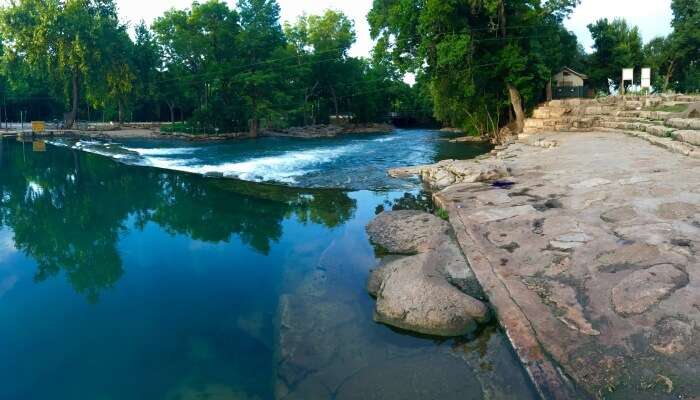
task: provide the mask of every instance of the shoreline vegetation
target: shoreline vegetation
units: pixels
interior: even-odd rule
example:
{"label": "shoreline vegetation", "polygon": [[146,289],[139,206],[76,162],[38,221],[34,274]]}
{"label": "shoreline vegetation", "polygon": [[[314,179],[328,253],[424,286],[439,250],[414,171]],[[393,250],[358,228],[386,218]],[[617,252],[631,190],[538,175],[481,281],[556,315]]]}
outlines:
{"label": "shoreline vegetation", "polygon": [[[404,74],[390,60],[387,54],[363,57],[350,56],[349,51],[356,41],[355,22],[340,11],[327,10],[317,15],[302,15],[293,21],[282,23],[279,4],[274,0],[241,0],[232,5],[216,0],[192,3],[190,7],[166,11],[149,26],[144,23],[130,26],[121,22],[114,0],[47,0],[48,2],[19,1],[0,8],[0,31],[3,40],[0,80],[4,95],[0,113],[0,121],[56,121],[67,130],[80,129],[81,121],[113,121],[115,125],[124,125],[130,121],[157,121],[168,124],[184,138],[200,132],[212,139],[220,133],[226,138],[237,138],[244,132],[253,138],[271,132],[293,136],[334,136],[330,129],[313,127],[355,123],[361,125],[397,122],[405,126],[435,125],[424,84],[410,85],[403,80]],[[365,128],[347,129],[359,134]]]}
{"label": "shoreline vegetation", "polygon": [[248,132],[222,133],[197,133],[193,134],[180,132],[170,133],[166,132],[161,129],[155,129],[157,124],[128,124],[110,129],[62,130],[55,130],[49,129],[44,133],[22,132],[13,133],[9,132],[3,132],[3,136],[22,135],[32,136],[36,138],[60,136],[69,137],[101,139],[171,139],[191,141],[219,141],[256,138],[257,137],[286,137],[303,139],[320,138],[331,138],[348,135],[373,134],[384,134],[392,132],[396,129],[393,125],[384,123],[363,123],[365,124],[329,125],[314,125],[284,129],[270,130],[262,130],[258,136],[253,136]]}

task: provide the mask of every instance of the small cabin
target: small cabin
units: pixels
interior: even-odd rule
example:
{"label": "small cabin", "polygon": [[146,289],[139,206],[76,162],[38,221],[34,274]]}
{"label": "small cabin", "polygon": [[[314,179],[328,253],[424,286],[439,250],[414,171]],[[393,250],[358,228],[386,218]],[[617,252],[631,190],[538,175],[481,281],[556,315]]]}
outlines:
{"label": "small cabin", "polygon": [[588,94],[588,90],[587,86],[588,76],[573,70],[572,68],[565,67],[551,78],[554,84],[553,93],[553,98],[577,98],[586,97]]}
{"label": "small cabin", "polygon": [[558,73],[554,75],[553,80],[556,84],[556,87],[580,87],[585,86],[585,83],[589,78],[585,75],[577,72],[567,67]]}

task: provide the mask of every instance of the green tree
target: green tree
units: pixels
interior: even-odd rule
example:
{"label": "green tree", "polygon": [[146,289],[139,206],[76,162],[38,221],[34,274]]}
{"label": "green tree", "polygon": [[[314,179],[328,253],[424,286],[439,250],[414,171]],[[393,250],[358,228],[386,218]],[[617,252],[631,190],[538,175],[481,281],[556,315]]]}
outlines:
{"label": "green tree", "polygon": [[578,0],[543,1],[535,0],[506,1],[502,0],[376,0],[368,16],[373,37],[390,52],[394,63],[403,71],[423,71],[429,86],[436,118],[444,124],[484,133],[497,131],[502,122],[512,120],[512,128],[518,133],[524,125],[525,110],[539,100],[554,69],[561,67],[561,61],[579,58],[579,47],[571,44],[573,36],[562,28],[562,20],[570,14]]}
{"label": "green tree", "polygon": [[154,34],[146,25],[142,20],[135,28],[135,40],[131,57],[135,78],[135,82],[133,111],[137,120],[152,120],[160,118],[160,108],[158,99],[159,91],[159,82],[162,65],[160,50]]}
{"label": "green tree", "polygon": [[[66,126],[71,127],[77,117],[80,92],[96,82],[103,83],[106,77],[98,73],[114,60],[108,58],[109,46],[113,44],[105,35],[110,36],[119,26],[115,3],[111,0],[14,0],[4,8],[0,17],[3,31],[9,44],[7,53],[10,58],[19,55],[34,70],[50,76],[58,89],[63,89],[69,104],[69,111],[65,116]],[[124,73],[125,69],[119,67],[115,74]]]}
{"label": "green tree", "polygon": [[640,68],[643,61],[643,44],[638,28],[629,26],[624,19],[616,19],[611,22],[607,19],[600,19],[596,23],[587,25],[594,41],[594,52],[591,56],[589,76],[594,86],[598,89],[607,91],[611,87],[620,88],[622,68]]}
{"label": "green tree", "polygon": [[652,85],[663,92],[668,91],[676,64],[673,50],[672,37],[668,37],[658,37],[653,39],[645,45],[643,50],[644,56],[644,66],[652,69]]}
{"label": "green tree", "polygon": [[252,137],[258,136],[260,129],[260,119],[265,118],[270,122],[281,117],[278,106],[289,101],[288,94],[285,89],[287,83],[282,66],[288,66],[293,64],[286,65],[277,63],[289,60],[291,55],[286,47],[286,40],[279,20],[280,8],[276,0],[239,0],[238,7],[240,14],[242,31],[238,38],[243,72],[237,73],[235,77],[236,84],[240,86],[241,92],[245,99],[249,108],[249,132]]}
{"label": "green tree", "polygon": [[671,5],[674,16],[672,23],[673,31],[668,40],[671,53],[667,75],[674,78],[676,89],[687,92],[700,90],[700,0],[673,0]]}
{"label": "green tree", "polygon": [[[304,94],[304,107],[305,117],[310,111],[312,120],[316,122],[320,112],[319,102],[309,110],[309,104],[314,100],[324,101],[329,100],[333,115],[337,117],[340,113],[342,97],[348,91],[354,89],[348,87],[350,82],[359,82],[362,78],[352,73],[361,73],[362,66],[352,65],[347,53],[356,39],[354,23],[342,13],[334,10],[326,10],[323,15],[300,16],[294,25],[285,25],[285,33],[296,54],[303,55],[304,64],[310,67],[305,70],[299,70],[305,76],[301,79],[308,88]],[[329,113],[326,112],[323,119],[327,119]]]}

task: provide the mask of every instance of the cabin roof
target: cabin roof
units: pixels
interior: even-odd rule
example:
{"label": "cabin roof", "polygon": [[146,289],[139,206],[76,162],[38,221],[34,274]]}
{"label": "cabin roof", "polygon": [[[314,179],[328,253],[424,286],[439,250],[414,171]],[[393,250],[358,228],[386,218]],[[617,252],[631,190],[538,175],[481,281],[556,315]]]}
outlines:
{"label": "cabin roof", "polygon": [[586,80],[588,79],[588,76],[584,74],[578,72],[568,67],[564,67],[560,72],[565,72],[565,71],[577,76],[579,76],[581,79]]}

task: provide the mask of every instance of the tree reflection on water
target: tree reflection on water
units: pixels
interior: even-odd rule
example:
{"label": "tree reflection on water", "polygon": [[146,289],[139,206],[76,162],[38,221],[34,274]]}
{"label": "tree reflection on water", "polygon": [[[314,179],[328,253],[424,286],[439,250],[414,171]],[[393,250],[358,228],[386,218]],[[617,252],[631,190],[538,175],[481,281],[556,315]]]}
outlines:
{"label": "tree reflection on water", "polygon": [[[6,139],[0,142],[0,228],[7,227],[14,231],[14,247],[37,262],[35,281],[40,282],[63,272],[75,290],[92,302],[97,302],[101,292],[114,286],[124,273],[120,254],[117,247],[120,236],[132,229],[144,229],[148,223],[155,223],[171,235],[185,235],[194,240],[212,243],[228,242],[234,237],[259,253],[268,254],[273,244],[282,237],[283,220],[294,217],[303,222],[335,227],[352,218],[357,203],[341,190],[308,190],[223,179],[208,179],[198,176],[123,165],[100,156],[49,146],[44,154],[24,151],[20,143]],[[134,217],[134,228],[126,225],[130,217]]]}

